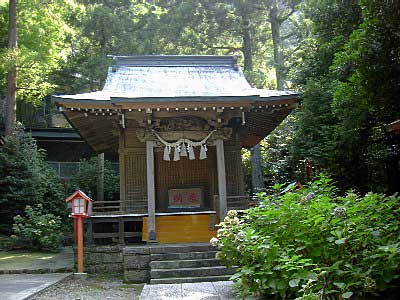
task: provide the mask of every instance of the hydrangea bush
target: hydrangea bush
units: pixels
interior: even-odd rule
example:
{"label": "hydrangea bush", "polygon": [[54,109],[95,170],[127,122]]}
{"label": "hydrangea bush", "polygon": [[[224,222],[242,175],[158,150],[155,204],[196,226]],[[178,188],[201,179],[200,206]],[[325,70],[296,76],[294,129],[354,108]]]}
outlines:
{"label": "hydrangea bush", "polygon": [[[238,271],[231,279],[237,282],[242,296],[253,295],[268,299],[374,299],[382,291],[388,288],[399,277],[400,249],[399,231],[400,213],[400,197],[369,193],[361,197],[351,190],[344,196],[338,196],[337,191],[329,178],[322,176],[316,181],[311,183],[308,187],[279,194],[261,197],[260,205],[245,211],[239,215],[236,211],[230,211],[220,226],[217,237],[211,240],[212,244],[221,248],[217,255],[226,265],[238,267]],[[279,191],[283,186],[275,186]]]}
{"label": "hydrangea bush", "polygon": [[45,250],[56,251],[61,247],[63,238],[62,222],[60,217],[49,213],[45,213],[41,203],[33,207],[27,205],[25,211],[25,216],[18,215],[14,217],[13,229],[14,233],[11,237],[15,246],[22,248],[40,250]]}

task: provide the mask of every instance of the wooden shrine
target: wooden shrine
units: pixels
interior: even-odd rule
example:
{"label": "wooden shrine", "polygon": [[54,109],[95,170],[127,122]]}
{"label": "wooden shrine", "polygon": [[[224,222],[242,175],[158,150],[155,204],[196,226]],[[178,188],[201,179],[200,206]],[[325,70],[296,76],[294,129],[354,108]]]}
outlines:
{"label": "wooden shrine", "polygon": [[[246,80],[235,58],[230,56],[116,56],[113,66],[109,68],[106,82],[102,91],[72,95],[62,95],[54,96],[55,103],[81,135],[97,153],[114,151],[119,153],[120,177],[120,201],[94,201],[92,222],[87,224],[89,233],[94,239],[119,238],[120,243],[133,240],[166,243],[189,242],[205,242],[215,235],[215,224],[224,217],[228,209],[246,209],[248,197],[245,193],[241,156],[241,147],[250,148],[257,144],[282,121],[295,106],[299,94],[287,91],[264,90],[252,88]],[[117,229],[99,233],[95,229],[97,223],[114,224]]]}

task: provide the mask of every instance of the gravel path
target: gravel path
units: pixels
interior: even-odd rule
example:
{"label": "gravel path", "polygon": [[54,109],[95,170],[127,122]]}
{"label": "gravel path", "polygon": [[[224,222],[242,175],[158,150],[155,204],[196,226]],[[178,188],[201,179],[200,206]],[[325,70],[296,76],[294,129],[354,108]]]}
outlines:
{"label": "gravel path", "polygon": [[144,285],[135,285],[123,284],[121,280],[114,278],[103,276],[97,276],[95,277],[90,277],[85,280],[80,280],[71,278],[57,284],[33,298],[31,300],[105,300],[109,299],[128,300],[138,300],[141,290]]}

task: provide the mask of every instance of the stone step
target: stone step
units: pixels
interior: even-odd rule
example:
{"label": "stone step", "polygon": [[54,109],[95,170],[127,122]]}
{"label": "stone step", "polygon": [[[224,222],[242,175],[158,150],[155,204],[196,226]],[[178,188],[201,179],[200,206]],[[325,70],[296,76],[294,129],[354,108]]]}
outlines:
{"label": "stone step", "polygon": [[152,246],[150,249],[150,254],[174,253],[182,253],[195,252],[199,252],[216,251],[216,248],[212,246],[208,243],[197,243],[195,244],[191,244],[183,245],[185,244],[167,245],[162,245]]}
{"label": "stone step", "polygon": [[151,254],[151,257],[150,255],[152,261],[157,261],[178,260],[185,260],[204,259],[208,259],[215,258],[217,251],[208,251],[206,252],[196,252],[176,253],[167,253]]}
{"label": "stone step", "polygon": [[207,277],[212,276],[231,275],[235,273],[235,268],[227,268],[224,266],[215,266],[213,267],[205,267],[191,268],[169,269],[151,269],[150,273],[150,277],[153,279],[163,278],[178,277]]}
{"label": "stone step", "polygon": [[199,259],[195,260],[178,260],[158,261],[154,261],[150,262],[150,265],[151,269],[170,269],[191,268],[206,267],[221,266],[220,261],[219,261],[215,259]]}
{"label": "stone step", "polygon": [[231,275],[223,275],[219,276],[212,276],[192,277],[178,277],[164,278],[152,279],[150,280],[150,284],[175,284],[184,283],[205,282],[212,282],[223,281],[227,281],[229,280]]}

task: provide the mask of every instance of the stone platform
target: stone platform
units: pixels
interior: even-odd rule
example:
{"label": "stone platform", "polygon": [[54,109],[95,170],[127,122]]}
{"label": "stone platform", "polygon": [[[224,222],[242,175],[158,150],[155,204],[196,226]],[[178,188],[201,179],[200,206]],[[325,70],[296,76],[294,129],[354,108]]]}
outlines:
{"label": "stone platform", "polygon": [[215,259],[215,254],[217,250],[208,243],[186,243],[182,244],[148,244],[133,246],[91,246],[85,248],[85,271],[92,274],[106,273],[111,274],[123,274],[125,282],[139,283],[148,282],[154,284],[163,284],[171,283],[225,281],[234,273],[234,269],[229,269],[220,265],[219,261]]}

